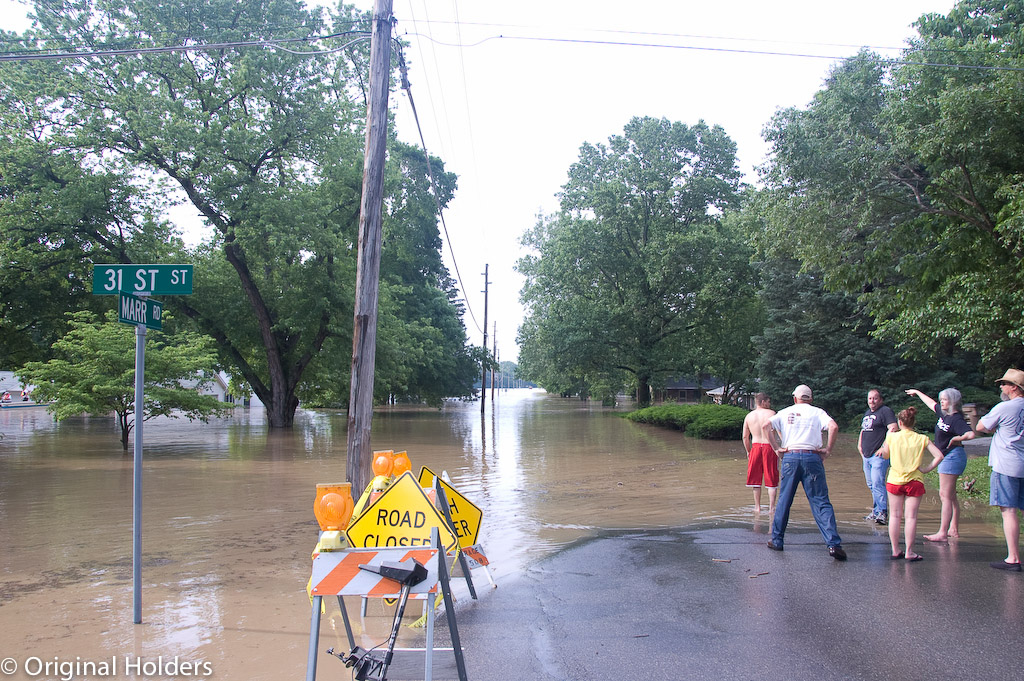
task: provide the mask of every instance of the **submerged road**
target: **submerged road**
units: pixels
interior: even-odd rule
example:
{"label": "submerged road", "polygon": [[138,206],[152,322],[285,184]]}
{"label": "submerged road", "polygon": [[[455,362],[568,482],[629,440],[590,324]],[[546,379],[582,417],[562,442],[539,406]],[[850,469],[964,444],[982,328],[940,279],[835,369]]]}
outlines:
{"label": "submerged road", "polygon": [[914,545],[923,562],[892,561],[885,530],[854,535],[846,527],[842,540],[850,560],[841,563],[830,558],[815,526],[790,526],[782,554],[767,549],[765,529],[733,522],[673,530],[614,532],[583,541],[531,566],[520,579],[483,592],[479,601],[461,600],[456,610],[470,681],[644,679],[744,680],[909,679],[1020,678],[1019,663],[1024,644],[1024,575],[991,570],[987,563],[1005,557],[1005,545],[990,538],[952,540],[949,544]]}

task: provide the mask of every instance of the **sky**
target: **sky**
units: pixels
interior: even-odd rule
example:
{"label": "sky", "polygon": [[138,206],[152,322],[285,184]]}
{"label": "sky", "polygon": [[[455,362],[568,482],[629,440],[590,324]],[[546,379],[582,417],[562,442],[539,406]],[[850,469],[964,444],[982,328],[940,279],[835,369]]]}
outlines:
{"label": "sky", "polygon": [[[444,257],[454,277],[457,269],[468,308],[465,320],[471,343],[480,344],[484,322],[484,265],[488,265],[487,347],[493,347],[495,327],[500,361],[517,360],[516,334],[524,313],[518,297],[524,281],[514,267],[525,252],[519,240],[541,215],[558,211],[558,194],[583,143],[604,143],[636,116],[662,117],[692,125],[700,121],[720,125],[737,144],[740,168],[752,185],[768,150],[760,134],[777,109],[807,106],[835,63],[866,45],[882,55],[895,57],[914,32],[911,24],[924,13],[949,13],[954,0],[860,0],[856,3],[813,0],[636,0],[614,3],[597,0],[520,0],[511,4],[490,0],[393,0],[394,35],[405,41],[412,95],[428,151],[444,160],[446,170],[458,174],[458,190],[445,215],[448,237]],[[403,91],[390,95],[398,138],[417,145],[421,142],[408,97]],[[18,31],[26,26],[22,4],[0,0],[0,27]],[[352,2],[361,9],[372,9],[373,0]]]}

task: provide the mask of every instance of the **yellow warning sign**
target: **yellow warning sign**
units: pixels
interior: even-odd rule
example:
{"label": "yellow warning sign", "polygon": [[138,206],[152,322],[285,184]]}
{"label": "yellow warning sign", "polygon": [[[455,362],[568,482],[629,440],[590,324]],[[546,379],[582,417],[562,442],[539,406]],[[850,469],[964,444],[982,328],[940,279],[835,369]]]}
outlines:
{"label": "yellow warning sign", "polygon": [[428,467],[423,467],[420,473],[419,482],[422,487],[431,487],[435,478],[439,479],[448,501],[449,512],[460,546],[464,548],[476,544],[482,519],[482,510],[460,493],[452,486],[434,473]]}
{"label": "yellow warning sign", "polygon": [[424,492],[412,473],[407,471],[394,482],[357,518],[351,522],[345,534],[350,546],[354,548],[385,547],[402,547],[429,546],[432,527],[439,527],[440,541],[448,553],[458,545],[458,538]]}

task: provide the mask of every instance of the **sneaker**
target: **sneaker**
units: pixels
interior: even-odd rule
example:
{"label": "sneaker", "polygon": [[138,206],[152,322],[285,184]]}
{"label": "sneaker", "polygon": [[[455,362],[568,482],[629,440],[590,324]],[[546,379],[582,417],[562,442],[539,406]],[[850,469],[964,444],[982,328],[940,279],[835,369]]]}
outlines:
{"label": "sneaker", "polygon": [[773,541],[769,541],[767,544],[767,547],[774,551],[783,551],[784,549],[783,544],[778,544]]}
{"label": "sneaker", "polygon": [[1020,572],[1022,569],[1020,563],[1008,563],[1004,561],[998,561],[990,563],[990,567],[999,570],[1013,571]]}
{"label": "sneaker", "polygon": [[882,511],[875,517],[874,521],[877,525],[881,525],[883,526],[887,525],[888,514],[887,511]]}
{"label": "sneaker", "polygon": [[838,561],[843,561],[847,560],[847,556],[846,552],[841,548],[843,547],[837,545],[828,547],[828,552],[831,557]]}
{"label": "sneaker", "polygon": [[864,515],[864,520],[869,521],[873,521],[876,519],[877,515],[873,512],[865,516]]}

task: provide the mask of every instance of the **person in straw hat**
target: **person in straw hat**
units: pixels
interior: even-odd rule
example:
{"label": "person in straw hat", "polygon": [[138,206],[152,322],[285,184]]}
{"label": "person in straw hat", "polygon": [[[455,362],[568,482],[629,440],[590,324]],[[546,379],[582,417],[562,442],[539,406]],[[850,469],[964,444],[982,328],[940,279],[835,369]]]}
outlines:
{"label": "person in straw hat", "polygon": [[1000,507],[1007,546],[1007,556],[1005,560],[990,563],[991,568],[1020,572],[1021,567],[1019,547],[1020,527],[1019,510],[1024,510],[1024,371],[1009,368],[998,382],[1001,389],[1003,401],[982,417],[976,430],[981,433],[989,433],[993,435],[990,447],[989,464],[993,470],[991,477],[990,505]]}

